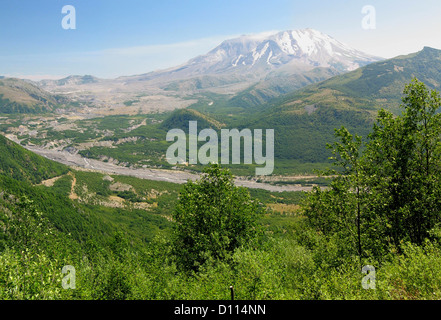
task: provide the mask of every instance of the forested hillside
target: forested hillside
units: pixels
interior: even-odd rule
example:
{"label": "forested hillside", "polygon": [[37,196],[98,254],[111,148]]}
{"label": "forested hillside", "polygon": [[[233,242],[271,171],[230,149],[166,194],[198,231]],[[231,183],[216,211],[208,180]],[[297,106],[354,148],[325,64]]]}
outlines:
{"label": "forested hillside", "polygon": [[27,150],[1,135],[0,136],[0,174],[16,179],[14,180],[24,181],[32,183],[39,183],[44,180],[58,176],[67,173],[68,169],[67,167],[56,162],[50,161]]}
{"label": "forested hillside", "polygon": [[422,51],[409,55],[373,63],[359,69],[301,89],[275,99],[269,103],[259,107],[259,111],[240,123],[240,127],[253,128],[273,128],[275,132],[275,155],[278,160],[288,159],[301,162],[327,162],[328,155],[326,149],[326,143],[333,141],[334,128],[344,126],[354,133],[366,137],[372,127],[378,111],[383,108],[397,115],[401,114],[400,104],[403,94],[403,87],[415,77],[425,83],[429,89],[440,90],[441,77],[439,71],[441,67],[441,51],[426,47]]}

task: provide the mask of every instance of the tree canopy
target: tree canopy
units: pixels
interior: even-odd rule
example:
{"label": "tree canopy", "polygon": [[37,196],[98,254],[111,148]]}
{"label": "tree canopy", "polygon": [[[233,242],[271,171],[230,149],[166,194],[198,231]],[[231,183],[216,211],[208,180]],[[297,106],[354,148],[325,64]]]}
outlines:
{"label": "tree canopy", "polygon": [[329,171],[334,177],[328,190],[315,189],[310,195],[304,210],[310,222],[325,234],[339,234],[350,250],[362,257],[374,256],[379,258],[391,245],[398,251],[401,244],[408,241],[419,245],[431,238],[441,219],[441,146],[440,97],[438,92],[428,90],[425,84],[415,79],[405,87],[402,108],[403,114],[395,118],[389,111],[381,110],[371,133],[364,144],[360,136],[352,136],[344,127],[335,131],[339,141],[330,146],[335,156],[331,158],[338,169]]}
{"label": "tree canopy", "polygon": [[202,175],[201,179],[195,182],[189,180],[180,194],[178,203],[174,211],[173,218],[176,222],[174,236],[174,251],[181,265],[189,269],[197,268],[210,257],[217,259],[224,259],[236,249],[243,245],[249,244],[256,236],[258,231],[257,224],[257,218],[261,209],[258,203],[252,200],[247,189],[235,186],[232,175],[227,169],[223,169],[218,165],[214,164],[207,167]]}

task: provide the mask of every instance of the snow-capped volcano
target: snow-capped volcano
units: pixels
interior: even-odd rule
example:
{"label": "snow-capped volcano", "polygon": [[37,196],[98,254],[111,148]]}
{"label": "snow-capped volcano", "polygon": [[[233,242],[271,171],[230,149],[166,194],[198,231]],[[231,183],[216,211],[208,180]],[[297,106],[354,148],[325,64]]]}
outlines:
{"label": "snow-capped volcano", "polygon": [[296,70],[309,69],[317,67],[333,68],[340,72],[350,71],[380,59],[380,58],[369,55],[352,48],[321,32],[311,29],[285,31],[276,33],[247,36],[242,36],[238,38],[225,41],[207,54],[194,58],[184,65],[179,67],[177,71],[192,75],[228,73],[237,71],[242,72],[266,72],[275,70],[282,67],[285,71],[289,71],[290,67]]}
{"label": "snow-capped volcano", "polygon": [[[55,82],[42,82],[43,87],[52,92],[54,88],[61,87],[69,92],[76,92],[80,86],[89,92],[93,88],[99,92],[106,86],[113,89],[106,89],[104,96],[110,91],[130,93],[129,98],[125,98],[124,102],[133,99],[132,92],[152,93],[152,96],[171,95],[175,97],[185,97],[187,103],[190,96],[193,100],[198,94],[213,93],[221,95],[233,106],[260,105],[276,97],[358,68],[383,59],[359,51],[348,46],[327,35],[312,29],[299,30],[246,35],[225,41],[206,54],[198,56],[179,66],[153,72],[129,76],[124,76],[111,80],[103,80],[87,77],[71,77]],[[108,101],[102,100],[104,106]]]}
{"label": "snow-capped volcano", "polygon": [[138,86],[142,84],[181,93],[186,92],[192,94],[201,90],[219,89],[218,92],[235,94],[252,86],[260,92],[256,95],[267,99],[329,78],[358,68],[383,59],[362,52],[352,48],[321,32],[311,29],[299,30],[246,35],[224,41],[218,46],[206,54],[198,56],[179,66],[163,70],[133,76],[117,78],[126,87],[134,83]]}

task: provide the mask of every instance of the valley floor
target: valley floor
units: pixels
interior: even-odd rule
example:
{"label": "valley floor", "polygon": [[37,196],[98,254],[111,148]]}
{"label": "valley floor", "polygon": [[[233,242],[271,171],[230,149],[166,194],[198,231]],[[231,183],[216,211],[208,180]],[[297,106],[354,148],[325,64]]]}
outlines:
{"label": "valley floor", "polygon": [[[195,180],[200,176],[196,174],[178,170],[174,170],[147,168],[137,168],[135,169],[93,159],[87,159],[78,154],[72,154],[66,151],[48,149],[36,146],[24,146],[29,150],[35,153],[60,163],[71,166],[78,170],[87,170],[105,173],[137,177],[138,178],[159,181],[164,181],[181,184],[185,183],[189,180]],[[256,189],[261,189],[273,192],[296,191],[309,191],[313,188],[309,186],[293,185],[288,185],[280,186],[267,183],[258,182],[255,180],[250,180],[241,177],[237,177],[235,183],[239,186]]]}

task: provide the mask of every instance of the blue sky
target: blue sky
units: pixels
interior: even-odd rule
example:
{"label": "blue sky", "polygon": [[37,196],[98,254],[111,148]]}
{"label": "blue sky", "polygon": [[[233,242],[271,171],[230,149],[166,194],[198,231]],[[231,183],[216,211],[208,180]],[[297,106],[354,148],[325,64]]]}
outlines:
{"label": "blue sky", "polygon": [[[441,38],[438,33],[441,28],[441,0],[380,0],[311,0],[307,1],[287,0],[165,0],[159,1],[137,0],[0,0],[0,74],[34,79],[62,77],[73,74],[90,74],[106,78],[144,73],[181,64],[194,56],[206,53],[226,39],[244,34],[250,34],[270,31],[309,28],[317,29],[362,51],[387,58],[418,51],[427,45],[441,50]],[[63,30],[61,23],[64,16],[60,10],[67,4],[76,8],[76,30]],[[376,10],[376,30],[363,30],[361,23],[363,18],[362,9],[366,5],[372,5]]]}

